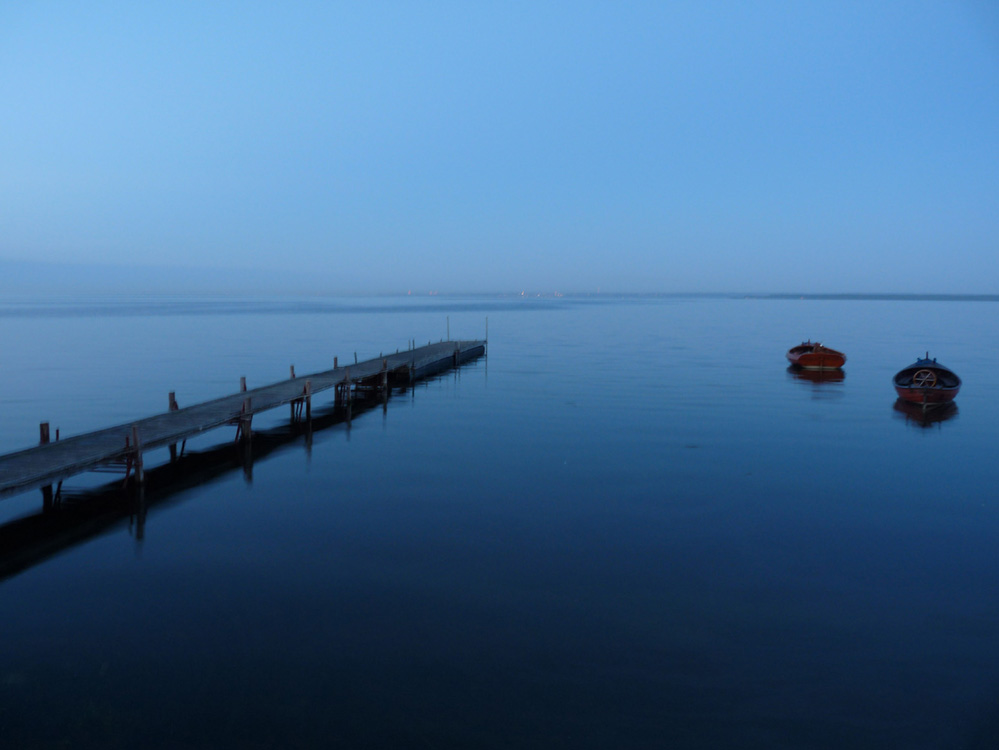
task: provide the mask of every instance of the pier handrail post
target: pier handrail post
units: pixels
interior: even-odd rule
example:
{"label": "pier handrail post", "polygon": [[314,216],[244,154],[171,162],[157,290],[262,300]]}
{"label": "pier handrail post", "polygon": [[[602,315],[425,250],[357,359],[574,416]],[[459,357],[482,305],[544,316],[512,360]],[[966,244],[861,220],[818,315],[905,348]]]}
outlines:
{"label": "pier handrail post", "polygon": [[292,365],[290,365],[290,378],[295,380],[296,376],[295,371],[295,367],[292,363]]}
{"label": "pier handrail post", "polygon": [[49,422],[41,422],[40,425],[40,440],[39,444],[42,445],[48,444],[50,441],[50,427]]}
{"label": "pier handrail post", "polygon": [[246,378],[245,376],[241,376],[240,381],[240,392],[247,392]]}

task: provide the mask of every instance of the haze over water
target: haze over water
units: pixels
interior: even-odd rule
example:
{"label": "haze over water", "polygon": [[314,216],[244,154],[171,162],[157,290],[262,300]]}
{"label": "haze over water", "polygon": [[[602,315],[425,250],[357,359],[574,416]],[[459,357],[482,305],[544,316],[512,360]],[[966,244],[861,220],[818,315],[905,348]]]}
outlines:
{"label": "haze over water", "polygon": [[[0,452],[30,446],[43,419],[66,436],[164,411],[171,390],[182,406],[235,391],[243,374],[251,387],[331,367],[333,357],[363,359],[433,338],[481,338],[489,324],[489,356],[427,382],[343,423],[274,439],[246,472],[238,455],[209,481],[182,483],[150,503],[141,533],[127,513],[107,528],[70,527],[77,538],[41,537],[36,562],[0,581],[0,735],[11,747],[356,747],[985,748],[999,743],[999,572],[994,437],[998,414],[999,333],[980,322],[994,318],[996,302],[685,298],[205,298],[89,299],[4,305],[0,319]],[[896,410],[890,376],[928,350],[965,380],[955,410],[930,423]],[[845,378],[816,382],[789,373],[783,352],[808,337],[847,352]],[[35,492],[0,500],[3,528],[42,509]],[[193,452],[229,443],[233,430],[219,429],[188,444]],[[255,418],[255,430],[281,429],[289,415],[282,409]],[[110,480],[101,474],[67,482],[78,489]]]}

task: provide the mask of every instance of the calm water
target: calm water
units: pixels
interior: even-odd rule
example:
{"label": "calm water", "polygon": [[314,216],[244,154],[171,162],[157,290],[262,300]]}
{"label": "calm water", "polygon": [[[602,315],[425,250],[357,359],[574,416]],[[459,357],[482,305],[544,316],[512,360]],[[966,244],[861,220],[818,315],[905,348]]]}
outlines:
{"label": "calm water", "polygon": [[[995,437],[999,416],[999,331],[991,302],[672,299],[433,298],[276,300],[134,299],[0,305],[0,452],[29,446],[44,419],[68,435],[163,411],[172,389],[182,405],[235,391],[243,374],[252,386],[331,367],[333,356],[367,358],[416,340],[483,337],[488,316],[490,356],[403,393],[343,424],[320,419],[312,438],[286,431],[283,408],[257,420],[254,428],[274,430],[250,465],[229,445],[201,475],[150,493],[143,524],[113,503],[101,522],[71,524],[32,543],[36,559],[0,581],[0,744],[6,747],[213,748],[325,747],[370,748],[990,748],[999,745],[999,473]],[[927,425],[895,409],[890,375],[928,350],[965,379],[956,410]],[[787,371],[783,351],[809,337],[848,352],[845,378],[827,383],[798,379]],[[42,509],[38,491],[0,501],[0,521],[8,532]],[[233,439],[221,429],[188,445],[200,453]],[[92,474],[67,484],[77,491],[114,479]]]}

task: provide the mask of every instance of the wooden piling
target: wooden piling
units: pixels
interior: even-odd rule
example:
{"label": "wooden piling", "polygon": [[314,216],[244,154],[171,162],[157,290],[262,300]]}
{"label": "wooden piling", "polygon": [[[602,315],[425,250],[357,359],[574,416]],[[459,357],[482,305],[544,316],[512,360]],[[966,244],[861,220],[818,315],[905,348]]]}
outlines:
{"label": "wooden piling", "polygon": [[244,399],[241,415],[239,419],[238,433],[238,437],[245,441],[249,441],[252,436],[252,399],[248,397]]}
{"label": "wooden piling", "polygon": [[[170,413],[180,410],[175,397],[175,392],[169,392],[168,397],[168,406]],[[176,461],[177,457],[177,453],[176,442],[169,444],[168,448],[171,462]]]}
{"label": "wooden piling", "polygon": [[132,424],[132,442],[134,453],[134,466],[136,479],[139,484],[143,484],[145,480],[144,467],[139,432],[137,424]]}

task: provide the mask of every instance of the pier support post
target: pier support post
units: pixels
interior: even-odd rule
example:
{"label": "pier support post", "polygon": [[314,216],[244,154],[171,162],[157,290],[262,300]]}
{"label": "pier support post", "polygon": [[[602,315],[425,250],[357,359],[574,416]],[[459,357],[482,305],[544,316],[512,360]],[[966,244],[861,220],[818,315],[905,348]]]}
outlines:
{"label": "pier support post", "polygon": [[[41,487],[43,502],[43,511],[47,512],[51,510],[53,506],[53,493],[52,484]],[[50,424],[47,422],[41,422],[39,428],[39,445],[45,445],[50,443]]]}
{"label": "pier support post", "polygon": [[144,532],[147,510],[144,485],[140,485],[135,500],[135,536],[136,542],[142,542],[144,538]]}
{"label": "pier support post", "polygon": [[134,453],[134,464],[136,480],[140,485],[145,482],[143,459],[139,434],[137,425],[132,424],[132,441]]}
{"label": "pier support post", "polygon": [[[179,411],[179,407],[175,398],[175,392],[169,392],[168,397],[169,412]],[[173,462],[177,460],[177,448],[176,443],[171,443],[169,446],[170,461]]]}
{"label": "pier support post", "polygon": [[53,496],[53,489],[51,484],[42,487],[41,489],[43,504],[42,506],[43,512],[47,513],[51,511],[54,505]]}
{"label": "pier support post", "polygon": [[238,420],[236,440],[240,440],[249,441],[252,436],[252,407],[251,398],[247,397],[243,402],[241,412]]}
{"label": "pier support post", "polygon": [[249,440],[245,440],[241,445],[241,458],[244,480],[247,485],[252,485],[253,477],[253,466],[254,460],[252,444]]}

